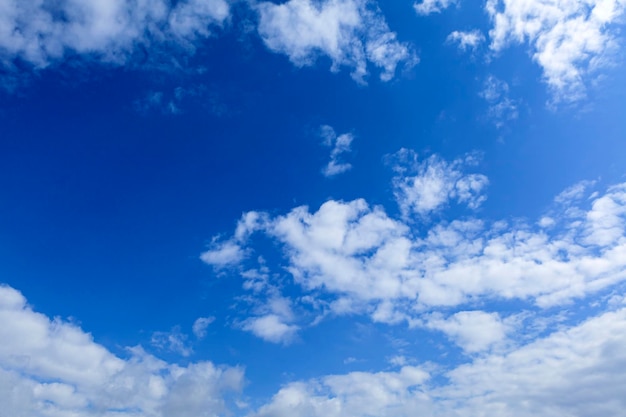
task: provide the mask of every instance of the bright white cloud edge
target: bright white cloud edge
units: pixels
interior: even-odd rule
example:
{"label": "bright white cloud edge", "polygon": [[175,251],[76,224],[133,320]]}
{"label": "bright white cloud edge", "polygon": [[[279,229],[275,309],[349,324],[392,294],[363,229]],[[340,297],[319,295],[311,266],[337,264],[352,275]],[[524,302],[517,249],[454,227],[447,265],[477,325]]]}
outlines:
{"label": "bright white cloud edge", "polygon": [[7,286],[0,286],[0,388],[1,414],[6,416],[37,417],[102,416],[110,417],[191,415],[204,416],[222,414],[228,407],[228,397],[241,391],[244,381],[242,367],[216,366],[210,362],[193,362],[185,366],[165,362],[148,353],[138,346],[126,349],[128,358],[117,357],[77,326],[57,318],[51,319],[32,310],[21,293]]}

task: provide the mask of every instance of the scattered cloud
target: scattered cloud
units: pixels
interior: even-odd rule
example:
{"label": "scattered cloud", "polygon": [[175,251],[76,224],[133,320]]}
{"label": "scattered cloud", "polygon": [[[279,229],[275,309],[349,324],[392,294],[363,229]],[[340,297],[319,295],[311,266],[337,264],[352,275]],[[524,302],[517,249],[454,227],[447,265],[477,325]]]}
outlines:
{"label": "scattered cloud", "polygon": [[377,373],[357,372],[292,383],[280,389],[270,402],[259,409],[254,417],[340,417],[388,416],[405,417],[424,415],[446,417],[467,417],[481,415],[495,415],[511,417],[548,417],[556,415],[583,417],[605,416],[618,417],[622,415],[626,402],[622,394],[626,386],[626,352],[622,347],[626,342],[626,308],[612,312],[605,312],[578,325],[558,331],[504,354],[490,354],[479,357],[442,374],[444,382],[438,384],[432,378],[439,375],[419,367],[405,366],[398,371]]}
{"label": "scattered cloud", "polygon": [[332,148],[330,156],[330,160],[326,166],[322,170],[323,175],[327,177],[331,177],[347,171],[353,168],[351,164],[342,161],[342,155],[351,152],[351,145],[354,138],[353,134],[348,133],[337,136],[337,135],[333,128],[327,125],[323,125],[320,129],[320,135],[323,140],[323,144],[328,147]]}
{"label": "scattered cloud", "polygon": [[293,338],[295,334],[298,330],[298,326],[285,323],[282,317],[274,314],[269,314],[264,316],[253,317],[246,320],[243,326],[243,329],[252,333],[258,337],[269,342],[278,343],[289,343]]}
{"label": "scattered cloud", "polygon": [[151,345],[163,351],[169,351],[182,355],[180,356],[189,357],[193,352],[192,348],[188,346],[187,335],[183,334],[179,326],[175,326],[170,332],[154,332],[151,339]]}
{"label": "scattered cloud", "polygon": [[0,17],[0,62],[2,67],[12,69],[17,61],[27,63],[35,68],[45,68],[69,56],[79,55],[86,58],[120,66],[128,62],[141,47],[157,44],[179,45],[186,49],[193,49],[193,40],[212,36],[212,29],[220,26],[229,18],[230,8],[226,0],[182,0],[172,4],[165,0],[141,0],[130,2],[122,0],[88,0],[79,2],[67,0],[48,2],[27,0],[3,2]]}
{"label": "scattered cloud", "polygon": [[517,119],[519,115],[518,106],[517,102],[509,97],[509,85],[505,82],[491,75],[485,80],[483,89],[479,95],[489,104],[488,117],[495,123],[496,127],[500,128],[504,126],[505,122]]}
{"label": "scattered cloud", "polygon": [[381,69],[380,79],[384,81],[392,79],[399,65],[414,65],[417,59],[407,44],[398,41],[396,33],[390,30],[382,14],[375,4],[367,0],[325,0],[321,1],[303,0],[290,0],[279,4],[268,2],[261,2],[256,6],[259,14],[259,22],[258,31],[266,46],[274,52],[285,54],[296,66],[309,66],[314,64],[320,56],[327,56],[331,61],[331,71],[337,71],[342,67],[352,68],[352,77],[359,82],[364,82],[370,64]]}
{"label": "scattered cloud", "polygon": [[191,363],[184,367],[162,361],[147,353],[140,347],[127,348],[128,358],[123,359],[113,354],[78,327],[60,319],[51,319],[32,310],[21,293],[9,287],[0,286],[0,394],[0,402],[5,415],[31,417],[108,416],[129,417],[133,416],[216,415],[225,412],[228,406],[227,395],[241,391],[244,380],[242,368],[217,366],[209,362]]}
{"label": "scattered cloud", "polygon": [[207,334],[207,330],[209,325],[215,321],[215,317],[201,317],[196,319],[192,326],[192,330],[197,339],[201,339],[205,338]]}
{"label": "scattered cloud", "polygon": [[[475,218],[433,223],[425,230],[412,220],[391,218],[380,206],[371,207],[363,198],[347,202],[329,200],[313,213],[305,206],[295,208],[285,215],[272,217],[265,213],[246,213],[239,224],[247,224],[246,218],[265,218],[264,224],[254,229],[274,241],[285,261],[284,268],[304,294],[291,300],[300,308],[340,315],[365,313],[374,321],[392,324],[406,322],[411,326],[421,326],[429,312],[472,305],[477,300],[523,302],[530,308],[542,309],[567,304],[626,280],[626,183],[607,188],[606,193],[565,204],[557,204],[549,211],[550,227],[543,227],[539,219],[529,223],[500,221],[488,222]],[[470,181],[462,168],[474,159],[462,158],[451,163],[434,156],[420,166],[416,177],[409,171],[398,170],[395,182],[412,185],[409,190],[444,189],[443,196],[420,202],[422,197],[408,198],[405,207],[439,208],[453,195],[462,201],[476,201],[477,194],[463,194],[460,190],[479,190],[488,180]],[[431,325],[445,331],[470,352],[493,345],[503,332],[494,317],[480,313],[465,314],[440,320]],[[472,319],[492,323],[491,333],[475,342],[455,331]],[[415,183],[440,184],[439,178],[446,179],[440,187],[413,187]],[[458,182],[483,184],[479,187],[458,187]],[[271,287],[272,277],[267,273],[262,284]],[[251,252],[255,251],[244,239],[238,243]],[[268,309],[257,317],[276,313]],[[436,178],[432,181],[417,180],[413,178]]]}
{"label": "scattered cloud", "polygon": [[417,154],[404,148],[396,154],[395,158],[397,162],[394,169],[400,174],[393,179],[395,196],[403,216],[407,218],[414,214],[423,217],[446,206],[452,199],[461,204],[465,204],[472,209],[478,208],[487,198],[481,193],[488,184],[488,178],[481,174],[466,174],[462,171],[478,163],[475,155],[470,155],[448,162],[435,155],[428,158],[423,161],[419,161]]}
{"label": "scattered cloud", "polygon": [[595,70],[611,62],[611,56],[619,46],[618,33],[615,27],[623,16],[626,5],[622,0],[595,0],[573,1],[547,0],[487,0],[486,9],[494,24],[490,32],[492,52],[499,52],[512,43],[526,43],[530,45],[533,58],[542,68],[545,80],[554,93],[554,101],[573,102],[585,96],[585,83]]}
{"label": "scattered cloud", "polygon": [[428,15],[434,13],[439,13],[451,6],[451,5],[456,4],[457,0],[421,0],[423,1],[414,3],[414,8],[418,15]]}
{"label": "scattered cloud", "polygon": [[447,38],[446,42],[452,44],[456,44],[459,50],[464,52],[468,50],[475,51],[481,43],[482,44],[485,40],[484,35],[478,30],[474,30],[470,31],[454,31],[449,34]]}
{"label": "scattered cloud", "polygon": [[283,388],[275,395],[270,403],[263,406],[252,416],[257,417],[314,417],[321,416],[328,417],[387,416],[394,415],[398,416],[421,415],[420,411],[427,411],[418,406],[422,401],[421,388],[430,376],[427,372],[418,367],[405,366],[397,372],[382,372],[378,373],[356,372],[343,375],[334,375],[306,382],[297,382],[289,384]]}

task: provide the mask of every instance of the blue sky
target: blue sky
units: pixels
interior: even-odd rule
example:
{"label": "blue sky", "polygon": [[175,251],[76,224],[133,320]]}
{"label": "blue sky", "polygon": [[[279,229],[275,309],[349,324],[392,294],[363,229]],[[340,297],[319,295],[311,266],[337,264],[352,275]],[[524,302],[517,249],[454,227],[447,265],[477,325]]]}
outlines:
{"label": "blue sky", "polygon": [[626,144],[623,26],[626,6],[623,0],[441,0],[395,1],[335,0],[240,1],[217,0],[0,0],[0,417],[138,416],[347,417],[395,416],[621,416],[625,407],[626,359]]}

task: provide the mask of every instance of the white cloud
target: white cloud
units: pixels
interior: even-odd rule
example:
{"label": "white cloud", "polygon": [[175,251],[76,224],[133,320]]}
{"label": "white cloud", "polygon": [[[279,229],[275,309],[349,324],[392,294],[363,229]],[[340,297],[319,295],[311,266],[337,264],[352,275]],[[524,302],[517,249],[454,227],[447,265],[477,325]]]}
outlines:
{"label": "white cloud", "polygon": [[291,383],[279,390],[269,403],[259,408],[254,417],[357,417],[378,416],[411,417],[418,415],[445,417],[499,416],[506,417],[550,417],[554,416],[593,417],[599,416],[622,417],[626,401],[623,393],[626,388],[626,350],[622,348],[626,343],[626,308],[613,312],[606,312],[573,327],[559,331],[503,354],[488,354],[442,374],[444,382],[439,384],[434,382],[431,374],[418,367],[405,366],[397,372],[366,373],[360,372],[329,376],[313,380]]}
{"label": "white cloud", "polygon": [[269,315],[253,317],[246,320],[242,328],[247,331],[249,331],[258,337],[267,341],[275,343],[289,343],[293,338],[299,328],[295,325],[291,325],[284,322],[284,318],[274,314],[267,314]]}
{"label": "white cloud", "polygon": [[583,180],[567,188],[555,197],[554,201],[561,204],[568,204],[576,201],[581,199],[589,188],[595,185],[595,181]]}
{"label": "white cloud", "polygon": [[498,313],[488,313],[481,311],[461,311],[447,318],[443,318],[439,314],[429,317],[426,326],[430,328],[442,331],[458,344],[465,352],[472,353],[484,351],[499,343],[503,342],[511,329],[503,322]]}
{"label": "white cloud", "polygon": [[446,41],[448,43],[456,44],[460,50],[464,52],[468,50],[475,50],[479,45],[485,41],[485,37],[480,31],[476,30],[470,31],[454,31],[449,34]]}
{"label": "white cloud", "polygon": [[610,56],[619,46],[618,34],[614,26],[619,23],[623,15],[626,4],[623,0],[487,0],[486,9],[494,24],[490,32],[491,48],[494,52],[499,52],[512,43],[528,43],[531,47],[533,58],[542,68],[545,80],[554,92],[555,101],[573,101],[585,96],[585,82],[595,69],[604,65],[611,60]]}
{"label": "white cloud", "polygon": [[337,136],[337,135],[333,128],[327,125],[323,125],[321,128],[321,135],[324,141],[324,145],[332,148],[330,156],[330,160],[327,165],[323,168],[322,173],[327,177],[334,176],[347,171],[352,168],[351,164],[342,161],[342,155],[351,152],[351,146],[354,136],[349,133]]}
{"label": "white cloud", "polygon": [[518,103],[509,97],[509,85],[505,82],[491,75],[485,80],[483,89],[479,94],[489,104],[488,117],[494,121],[495,125],[499,128],[503,126],[506,121],[517,119],[519,114],[518,109]]}
{"label": "white cloud", "polygon": [[58,319],[53,320],[32,310],[18,291],[6,286],[0,286],[0,385],[0,403],[6,415],[26,417],[125,416],[217,415],[225,411],[228,403],[224,400],[226,393],[240,391],[243,384],[243,372],[240,368],[216,366],[209,362],[192,363],[185,367],[161,361],[138,347],[128,349],[128,359],[119,358],[94,341],[92,336],[73,325]]}
{"label": "white cloud", "polygon": [[[486,176],[479,174],[464,174],[463,170],[476,163],[476,158],[471,155],[448,162],[435,155],[421,162],[417,161],[417,155],[411,151],[404,149],[397,154],[400,163],[395,169],[402,173],[393,180],[396,199],[404,217],[414,214],[425,216],[444,207],[452,200],[462,203],[473,209],[478,208],[486,198],[481,192],[489,184]],[[407,175],[407,172],[414,173],[417,175]]]}
{"label": "white cloud", "polygon": [[377,373],[355,372],[344,375],[335,375],[316,380],[288,384],[275,395],[270,403],[262,407],[253,416],[258,417],[346,417],[369,416],[414,416],[428,410],[420,406],[423,401],[420,394],[421,386],[429,379],[429,374],[418,367],[405,366],[399,372],[383,372]]}
{"label": "white cloud", "polygon": [[420,15],[428,15],[434,13],[439,13],[445,9],[456,3],[456,0],[421,0],[423,1],[414,3],[414,8],[416,12]]}
{"label": "white cloud", "polygon": [[296,66],[312,66],[320,55],[329,57],[332,63],[331,70],[337,71],[344,66],[352,69],[352,77],[362,83],[368,72],[368,64],[372,64],[382,70],[380,77],[384,82],[392,79],[399,64],[413,64],[416,59],[407,45],[398,41],[395,33],[391,32],[381,13],[374,4],[366,0],[325,0],[321,1],[303,0],[290,0],[283,3],[262,2],[257,5],[260,18],[258,30],[260,35],[268,48],[275,52],[286,54]]}
{"label": "white cloud", "polygon": [[[391,323],[406,321],[412,326],[419,325],[423,314],[447,307],[456,307],[486,300],[515,300],[542,308],[564,304],[608,288],[626,280],[626,184],[619,184],[581,203],[557,204],[550,212],[550,228],[538,225],[539,220],[509,224],[505,221],[487,222],[474,218],[434,223],[425,231],[420,223],[391,218],[382,207],[372,207],[363,199],[346,202],[329,200],[313,213],[307,206],[298,207],[283,216],[255,215],[266,219],[257,230],[277,243],[284,257],[286,269],[305,296],[317,301],[303,304],[296,298],[292,299],[301,307],[339,314],[368,314],[373,321]],[[423,165],[418,178],[452,178],[455,185],[468,176],[461,170],[466,157],[453,164],[436,157]],[[458,185],[423,188],[436,189],[453,190],[458,199],[471,200],[460,192]],[[446,201],[444,197],[431,199],[417,207],[437,208]],[[406,177],[399,170],[396,182],[412,185],[419,182]],[[272,276],[266,274],[264,285],[271,285]],[[247,242],[241,241],[246,250],[254,251]],[[444,175],[428,174],[431,169]]]}
{"label": "white cloud", "polygon": [[193,50],[192,43],[196,38],[210,36],[212,27],[221,26],[229,16],[229,6],[225,0],[181,0],[173,6],[167,0],[138,0],[130,2],[123,0],[61,0],[52,2],[37,0],[1,1],[0,6],[0,62],[6,67],[12,67],[14,60],[19,59],[38,68],[46,67],[72,53],[114,64],[124,64],[131,58],[138,45],[150,45],[162,43],[174,43]]}
{"label": "white cloud", "polygon": [[170,332],[154,332],[151,338],[151,345],[159,349],[174,352],[183,356],[186,357],[190,356],[193,352],[192,348],[188,345],[187,336],[181,332],[180,327],[176,326]]}
{"label": "white cloud", "polygon": [[196,319],[192,326],[192,330],[194,334],[198,339],[202,339],[206,337],[207,331],[208,326],[215,321],[215,317],[201,317]]}

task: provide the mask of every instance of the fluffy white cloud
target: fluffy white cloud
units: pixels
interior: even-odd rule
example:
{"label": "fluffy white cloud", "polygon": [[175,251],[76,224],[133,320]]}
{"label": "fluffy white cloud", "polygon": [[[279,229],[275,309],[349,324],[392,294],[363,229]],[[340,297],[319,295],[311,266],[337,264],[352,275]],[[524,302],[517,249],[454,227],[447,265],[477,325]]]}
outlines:
{"label": "fluffy white cloud", "polygon": [[274,397],[270,403],[260,408],[254,417],[315,417],[319,416],[330,417],[385,416],[410,416],[419,415],[429,411],[428,401],[421,392],[421,386],[429,379],[429,373],[417,367],[406,366],[397,372],[384,372],[376,373],[356,372],[344,375],[335,375],[312,381],[292,383],[281,389]]}
{"label": "fluffy white cloud", "polygon": [[33,0],[2,0],[0,4],[0,62],[6,67],[11,67],[16,58],[37,67],[45,67],[69,55],[78,54],[111,63],[123,64],[130,58],[138,45],[148,45],[156,43],[172,42],[192,49],[192,41],[199,37],[211,36],[211,28],[222,24],[229,16],[229,4],[224,0],[183,0],[172,6],[168,0],[63,0],[55,1]]}
{"label": "fluffy white cloud", "polygon": [[456,44],[461,51],[474,50],[482,43],[485,41],[485,36],[479,31],[477,30],[467,31],[468,32],[460,31],[454,31],[449,34],[446,41],[449,43]]}
{"label": "fluffy white cloud", "polygon": [[338,71],[341,66],[352,68],[352,77],[360,83],[368,73],[368,64],[372,64],[382,70],[380,77],[383,81],[391,80],[399,64],[413,64],[416,59],[407,45],[398,41],[395,33],[391,32],[384,18],[375,5],[367,0],[325,0],[321,1],[303,0],[290,0],[279,4],[268,2],[262,2],[257,5],[260,18],[258,30],[260,35],[268,48],[275,52],[286,54],[293,63],[298,66],[312,65],[320,55],[327,56],[332,61],[331,71]]}
{"label": "fluffy white cloud", "polygon": [[226,411],[225,393],[241,391],[243,383],[243,370],[231,367],[217,367],[209,362],[193,363],[185,367],[164,362],[150,355],[138,347],[128,349],[129,359],[123,359],[116,356],[94,341],[92,337],[76,326],[58,319],[53,320],[32,310],[18,291],[6,286],[0,286],[0,385],[0,402],[3,415],[30,417],[116,416],[151,416],[191,415],[214,416]]}
{"label": "fluffy white cloud", "polygon": [[626,341],[626,308],[612,312],[606,312],[571,328],[561,330],[504,354],[488,354],[442,374],[445,382],[438,384],[431,380],[434,375],[419,368],[406,366],[397,372],[366,373],[359,372],[288,384],[275,395],[270,402],[259,409],[254,417],[327,417],[342,416],[355,417],[382,416],[406,417],[420,415],[443,417],[497,416],[508,417],[551,417],[557,415],[577,417],[622,416],[626,401],[623,393],[626,388],[626,350],[622,349]]}
{"label": "fluffy white cloud", "polygon": [[413,151],[403,149],[396,156],[400,163],[395,168],[400,174],[393,180],[396,199],[404,216],[408,217],[412,214],[423,216],[442,208],[452,200],[465,204],[474,209],[481,205],[486,197],[481,193],[488,184],[488,180],[486,176],[479,174],[466,174],[462,172],[468,167],[476,164],[476,157],[471,155],[448,162],[434,155],[421,162]]}
{"label": "fluffy white cloud", "polygon": [[293,338],[299,327],[295,325],[291,325],[285,322],[284,318],[275,314],[267,314],[269,315],[253,317],[246,320],[243,326],[243,329],[249,331],[258,337],[267,341],[275,343],[289,343]]}
{"label": "fluffy white cloud", "polygon": [[461,311],[445,319],[439,314],[429,317],[426,326],[430,328],[442,331],[458,344],[464,351],[471,353],[483,351],[503,341],[511,329],[505,324],[497,313],[488,313],[481,311]]}
{"label": "fluffy white cloud", "polygon": [[499,52],[511,43],[528,43],[532,49],[533,59],[542,67],[545,79],[554,92],[556,100],[574,101],[584,96],[586,77],[600,66],[604,65],[619,44],[618,35],[614,27],[620,20],[623,15],[626,4],[623,0],[487,0],[486,9],[493,21],[493,28],[490,32],[491,48],[494,52]]}
{"label": "fluffy white cloud", "polygon": [[330,160],[327,165],[323,168],[322,173],[327,177],[331,177],[350,170],[352,167],[350,163],[342,162],[342,154],[351,152],[351,145],[354,137],[351,133],[343,134],[338,136],[332,127],[325,125],[321,127],[321,135],[325,146],[332,148],[330,156]]}
{"label": "fluffy white cloud", "polygon": [[[336,314],[367,313],[374,321],[392,323],[406,321],[411,325],[420,325],[424,312],[474,303],[478,300],[519,301],[542,308],[564,304],[610,287],[626,280],[626,183],[607,188],[605,194],[592,194],[589,199],[556,204],[554,208],[538,222],[486,222],[472,218],[434,223],[425,231],[417,222],[391,218],[382,207],[372,207],[362,199],[346,202],[331,200],[312,213],[307,206],[297,207],[285,215],[273,217],[255,212],[246,214],[239,224],[254,224],[253,229],[275,241],[282,250],[286,269],[303,292],[303,297],[292,301],[300,303],[306,298],[308,307]],[[461,170],[463,161],[452,164],[435,157],[420,169],[417,177],[400,177],[395,180],[420,194],[440,196],[430,189],[445,190],[442,198],[432,198],[421,204],[421,196],[409,199],[413,206],[435,208],[444,203],[453,191],[459,200],[472,201],[459,186],[467,176]],[[247,241],[239,239],[238,244],[253,252]],[[262,284],[267,286],[272,279],[267,273]],[[246,218],[264,219],[263,224],[251,222]],[[436,184],[418,188],[413,184]],[[468,186],[469,191],[482,188]]]}
{"label": "fluffy white cloud", "polygon": [[423,0],[420,2],[415,2],[414,7],[415,11],[420,15],[428,15],[434,13],[439,13],[450,6],[456,3],[456,0]]}

